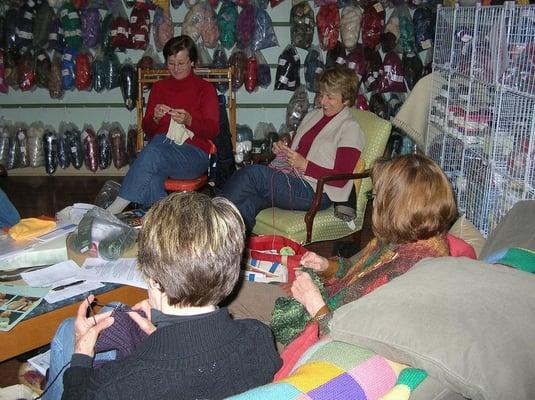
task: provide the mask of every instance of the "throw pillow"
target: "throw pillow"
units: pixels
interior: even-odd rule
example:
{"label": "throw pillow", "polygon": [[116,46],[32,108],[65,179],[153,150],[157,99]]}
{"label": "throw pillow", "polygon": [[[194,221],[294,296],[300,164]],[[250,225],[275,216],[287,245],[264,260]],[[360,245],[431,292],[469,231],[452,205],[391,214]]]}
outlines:
{"label": "throw pillow", "polygon": [[459,217],[450,229],[449,233],[457,237],[462,239],[472,246],[477,256],[479,256],[482,248],[485,243],[485,239],[476,227],[464,216]]}
{"label": "throw pillow", "polygon": [[464,240],[451,234],[447,234],[446,237],[448,243],[450,255],[456,257],[467,257],[473,259],[477,259],[477,257],[473,247],[468,243]]}
{"label": "throw pillow", "polygon": [[535,360],[535,275],[500,265],[493,265],[465,258],[443,257],[420,261],[408,272],[357,301],[344,305],[334,312],[331,328],[332,338],[367,348],[389,359],[423,369],[452,390],[474,400],[523,399],[535,399],[535,381],[533,373]]}

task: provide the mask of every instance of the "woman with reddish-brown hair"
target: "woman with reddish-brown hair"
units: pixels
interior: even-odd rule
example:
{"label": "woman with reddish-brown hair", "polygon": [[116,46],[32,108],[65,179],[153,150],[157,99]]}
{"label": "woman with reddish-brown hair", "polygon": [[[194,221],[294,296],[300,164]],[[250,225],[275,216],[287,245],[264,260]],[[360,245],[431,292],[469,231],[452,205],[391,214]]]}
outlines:
{"label": "woman with reddish-brown hair", "polygon": [[[336,258],[330,260],[311,252],[305,253],[300,262],[303,266],[312,270],[312,274],[300,272],[290,288],[294,300],[292,312],[279,308],[283,303],[286,308],[293,302],[274,302],[278,297],[288,295],[278,286],[245,282],[233,303],[229,307],[236,317],[253,316],[260,319],[267,318],[270,305],[273,312],[272,327],[279,342],[287,344],[309,320],[319,321],[320,333],[327,333],[331,312],[343,305],[353,301],[406,272],[415,264],[423,258],[449,255],[446,233],[457,214],[455,199],[448,179],[438,165],[431,159],[423,155],[411,154],[388,160],[380,160],[373,165],[371,175],[374,187],[372,225],[375,237],[367,246],[351,259]],[[248,297],[255,296],[261,300],[264,315],[247,302]],[[319,286],[323,286],[324,296],[312,277],[319,276]],[[297,325],[286,332],[285,323]]]}

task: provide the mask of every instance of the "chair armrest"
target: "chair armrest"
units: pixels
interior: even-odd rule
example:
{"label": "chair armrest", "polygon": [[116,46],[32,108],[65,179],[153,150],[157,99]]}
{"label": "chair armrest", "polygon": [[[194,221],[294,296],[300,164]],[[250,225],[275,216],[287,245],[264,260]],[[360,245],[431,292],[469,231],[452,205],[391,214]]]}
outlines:
{"label": "chair armrest", "polygon": [[326,182],[337,180],[347,180],[364,179],[370,177],[370,170],[368,169],[361,173],[341,174],[337,174],[323,177],[318,179],[317,182],[316,189],[313,201],[310,208],[307,212],[304,217],[306,229],[306,243],[310,243],[311,239],[314,219],[320,206],[321,200],[323,193],[323,188]]}

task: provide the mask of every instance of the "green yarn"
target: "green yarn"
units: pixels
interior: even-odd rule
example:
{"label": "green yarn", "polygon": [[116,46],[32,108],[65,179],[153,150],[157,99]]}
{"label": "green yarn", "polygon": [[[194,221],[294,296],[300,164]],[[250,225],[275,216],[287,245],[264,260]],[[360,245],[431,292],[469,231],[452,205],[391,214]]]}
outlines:
{"label": "green yarn", "polygon": [[426,371],[421,369],[413,368],[404,368],[400,373],[397,380],[396,385],[405,385],[409,387],[411,391],[415,389],[428,375]]}
{"label": "green yarn", "polygon": [[[285,297],[281,297],[276,299],[274,308],[272,313],[271,328],[277,341],[285,345],[291,342],[297,335],[301,333],[306,326],[312,319],[312,317],[303,305],[293,298]],[[318,275],[311,269],[305,268],[302,270],[310,275],[314,283],[319,289],[323,299],[326,303],[328,302],[327,293]]]}

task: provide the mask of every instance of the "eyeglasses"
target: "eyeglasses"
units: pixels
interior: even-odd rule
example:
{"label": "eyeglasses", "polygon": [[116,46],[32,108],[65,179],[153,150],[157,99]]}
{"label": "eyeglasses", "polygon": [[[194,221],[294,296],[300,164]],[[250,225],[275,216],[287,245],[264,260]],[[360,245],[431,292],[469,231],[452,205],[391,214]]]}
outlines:
{"label": "eyeglasses", "polygon": [[191,64],[191,60],[188,59],[188,60],[181,62],[167,62],[167,67],[170,69],[179,68],[183,68],[190,65]]}

